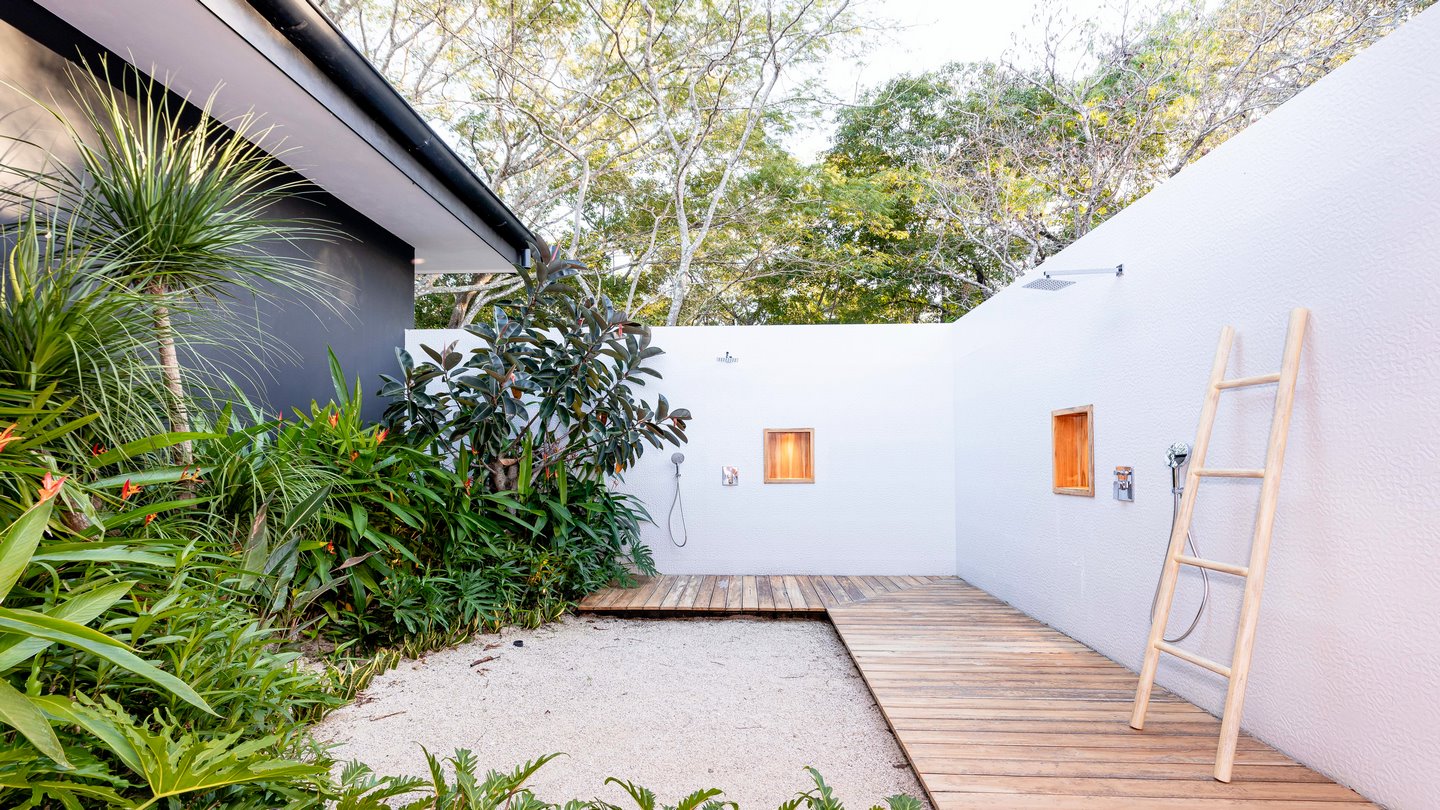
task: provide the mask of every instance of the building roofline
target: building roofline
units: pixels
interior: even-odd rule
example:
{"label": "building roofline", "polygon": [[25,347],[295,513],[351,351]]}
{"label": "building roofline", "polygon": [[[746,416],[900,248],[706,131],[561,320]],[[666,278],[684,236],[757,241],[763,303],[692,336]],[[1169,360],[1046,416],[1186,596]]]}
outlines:
{"label": "building roofline", "polygon": [[245,0],[256,11],[405,150],[512,247],[517,258],[538,244],[537,237],[523,224],[518,216],[472,171],[396,89],[323,13],[306,0]]}

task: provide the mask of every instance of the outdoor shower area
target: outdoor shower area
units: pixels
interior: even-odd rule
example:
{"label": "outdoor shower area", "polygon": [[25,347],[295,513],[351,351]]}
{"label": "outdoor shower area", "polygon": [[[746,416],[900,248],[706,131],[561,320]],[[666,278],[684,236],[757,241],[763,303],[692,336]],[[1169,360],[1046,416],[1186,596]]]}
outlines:
{"label": "outdoor shower area", "polygon": [[[1124,273],[1075,276],[1057,290],[1011,286],[953,324],[656,328],[666,395],[695,414],[682,463],[654,453],[615,485],[642,497],[656,522],[644,530],[662,577],[631,593],[601,592],[586,607],[600,612],[731,612],[738,577],[740,611],[825,613],[838,629],[937,805],[961,807],[1193,807],[1277,799],[1292,808],[1361,800],[1324,779],[1328,777],[1384,805],[1419,808],[1433,802],[1433,767],[1440,750],[1440,700],[1434,699],[1440,640],[1432,609],[1440,589],[1440,547],[1432,542],[1440,504],[1421,479],[1440,456],[1432,389],[1440,374],[1439,231],[1410,224],[1434,220],[1440,159],[1430,142],[1440,116],[1440,88],[1425,55],[1440,18],[1428,14],[1380,43],[1042,265],[1047,272],[1124,266]],[[1192,660],[1160,656],[1148,721],[1139,732],[1128,723],[1151,628],[1151,609],[1177,508],[1171,469],[1197,437],[1223,328],[1234,327],[1225,379],[1259,378],[1281,371],[1294,310],[1305,309],[1263,596],[1253,639],[1239,758],[1230,784],[1211,780],[1227,679]],[[1228,668],[1234,654],[1246,578],[1188,567],[1178,573],[1168,636],[1190,657]],[[1265,481],[1242,474],[1207,479],[1188,526],[1198,557],[1241,568],[1250,557]],[[1265,467],[1278,386],[1269,380],[1217,398],[1205,468],[1245,472]],[[805,481],[767,482],[767,431],[806,430]],[[462,336],[412,331],[407,345],[437,345]],[[756,578],[755,604],[747,604],[743,577]],[[1057,439],[1065,440],[1065,469],[1057,469]]]}

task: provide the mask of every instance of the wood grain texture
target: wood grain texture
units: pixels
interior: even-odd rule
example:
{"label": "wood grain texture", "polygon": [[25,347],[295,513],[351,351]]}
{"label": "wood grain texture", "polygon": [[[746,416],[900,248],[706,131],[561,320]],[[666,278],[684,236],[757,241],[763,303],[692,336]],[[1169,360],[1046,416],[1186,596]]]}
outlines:
{"label": "wood grain texture", "polygon": [[830,608],[828,614],[937,810],[968,808],[1272,808],[1278,810],[1371,806],[1360,796],[1244,734],[1238,737],[1235,782],[1227,784],[1212,779],[1214,736],[1221,725],[1214,716],[1161,689],[1153,689],[1146,731],[1132,730],[1127,723],[1136,674],[960,580],[943,580]]}
{"label": "wood grain texture", "polygon": [[954,577],[745,576],[647,577],[635,589],[609,589],[591,595],[579,605],[582,612],[645,616],[684,616],[735,613],[829,617],[936,810],[1311,810],[1372,807],[1364,798],[1243,733],[1236,738],[1233,783],[1214,780],[1215,740],[1222,724],[1214,716],[1156,686],[1150,693],[1146,730],[1135,731],[1127,725],[1137,679],[1135,673]]}

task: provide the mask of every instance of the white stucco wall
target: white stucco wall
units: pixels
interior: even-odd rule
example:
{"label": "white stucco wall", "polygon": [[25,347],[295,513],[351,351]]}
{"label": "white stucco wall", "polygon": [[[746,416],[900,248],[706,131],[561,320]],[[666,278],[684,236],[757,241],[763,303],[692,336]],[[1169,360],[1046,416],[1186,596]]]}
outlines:
{"label": "white stucco wall", "polygon": [[[1436,808],[1440,745],[1440,496],[1430,480],[1440,459],[1440,154],[1440,12],[1428,11],[1050,261],[1050,270],[1125,264],[1126,277],[1091,276],[1058,293],[1011,288],[955,324],[956,520],[958,574],[1132,668],[1141,660],[1151,597],[1167,539],[1171,510],[1164,451],[1173,440],[1193,441],[1203,389],[1221,325],[1233,324],[1239,332],[1231,376],[1276,371],[1287,311],[1300,304],[1313,311],[1295,410],[1245,718],[1246,729],[1374,799],[1401,810]],[[1049,411],[1090,402],[1095,405],[1097,496],[1092,499],[1051,494]],[[1194,529],[1204,557],[1245,562],[1259,482],[1217,481],[1203,484]],[[1224,393],[1208,466],[1261,467],[1274,387]],[[1212,610],[1185,648],[1222,662],[1230,658],[1241,581],[1216,575]],[[1223,704],[1222,679],[1166,656],[1159,682],[1212,710]],[[1133,505],[1111,500],[1110,483],[1115,465],[1135,466],[1139,492]],[[1198,576],[1185,573],[1176,613],[1187,617],[1196,602]]]}
{"label": "white stucco wall", "polygon": [[[653,343],[666,351],[654,363],[665,378],[639,390],[653,404],[656,393],[693,412],[681,481],[689,542],[682,548],[675,547],[664,529],[675,486],[670,448],[648,450],[620,487],[641,497],[656,521],[643,531],[660,571],[671,574],[882,574],[948,575],[955,573],[954,448],[949,325],[656,327]],[[815,484],[763,484],[762,431],[766,428],[815,428]],[[462,349],[473,345],[461,330],[410,330],[405,344],[419,358],[418,344],[437,346],[459,338]],[[721,465],[740,467],[739,487],[720,486]],[[732,364],[716,362],[727,351],[740,359]]]}

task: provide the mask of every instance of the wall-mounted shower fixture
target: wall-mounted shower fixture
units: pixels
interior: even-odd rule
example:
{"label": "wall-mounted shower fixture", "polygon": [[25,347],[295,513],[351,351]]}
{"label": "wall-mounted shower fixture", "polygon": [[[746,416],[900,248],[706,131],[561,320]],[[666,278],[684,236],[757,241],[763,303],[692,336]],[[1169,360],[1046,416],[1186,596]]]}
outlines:
{"label": "wall-mounted shower fixture", "polygon": [[[682,549],[688,542],[688,527],[685,520],[680,486],[681,466],[685,459],[684,453],[676,452],[671,455],[670,460],[674,467],[675,492],[667,519],[667,531],[673,545]],[[681,539],[677,540],[674,530],[674,521],[677,508],[679,512],[681,527]]]}
{"label": "wall-mounted shower fixture", "polygon": [[[1168,447],[1166,457],[1166,464],[1170,469],[1172,477],[1172,522],[1171,531],[1173,535],[1184,487],[1181,469],[1187,463],[1191,450],[1190,445],[1184,442],[1176,442]],[[1176,637],[1164,637],[1163,640],[1171,644],[1181,642],[1194,632],[1207,607],[1210,596],[1210,586],[1209,571],[1203,567],[1198,569],[1202,580],[1202,593],[1200,603],[1192,620],[1183,633]],[[1189,556],[1197,558],[1201,556],[1191,533],[1187,530],[1185,542]],[[1159,585],[1158,580],[1155,595],[1152,599],[1151,618],[1153,622],[1158,601]]]}
{"label": "wall-mounted shower fixture", "polygon": [[1057,291],[1074,284],[1076,282],[1056,279],[1055,276],[1086,275],[1106,274],[1122,277],[1124,272],[1122,263],[1110,268],[1091,268],[1067,270],[1042,271],[1043,278],[1033,280],[1022,287],[1044,291]]}
{"label": "wall-mounted shower fixture", "polygon": [[1118,501],[1134,502],[1133,473],[1133,468],[1129,466],[1117,466],[1114,470],[1115,481],[1113,483],[1114,498]]}
{"label": "wall-mounted shower fixture", "polygon": [[723,356],[715,358],[717,361],[726,364],[732,364],[738,362],[738,357],[733,356],[730,352],[726,351]]}

